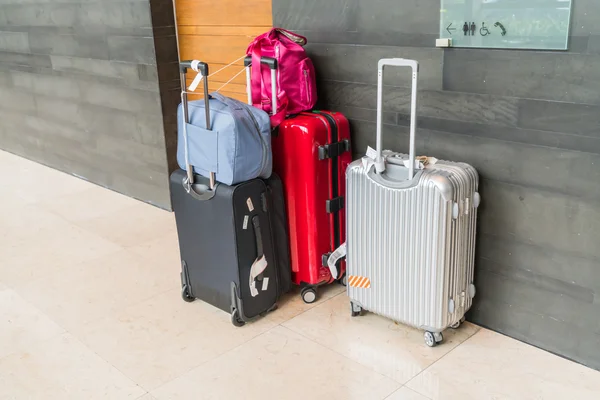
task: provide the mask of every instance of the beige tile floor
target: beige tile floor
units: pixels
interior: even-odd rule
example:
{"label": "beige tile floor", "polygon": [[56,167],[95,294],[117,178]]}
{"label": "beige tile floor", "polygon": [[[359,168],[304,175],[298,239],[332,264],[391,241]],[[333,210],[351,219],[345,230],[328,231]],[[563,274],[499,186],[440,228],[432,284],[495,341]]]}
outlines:
{"label": "beige tile floor", "polygon": [[600,373],[469,323],[454,331],[445,332],[445,344],[432,349],[424,346],[421,333],[372,314],[357,318],[349,317],[348,302],[341,286],[330,287],[316,304],[304,305],[296,292],[282,299],[279,310],[242,328],[233,328],[227,314],[199,301],[188,304],[180,299],[178,243],[172,214],[67,175],[0,151],[0,399],[146,399],[386,399],[390,400],[485,399],[600,399]]}

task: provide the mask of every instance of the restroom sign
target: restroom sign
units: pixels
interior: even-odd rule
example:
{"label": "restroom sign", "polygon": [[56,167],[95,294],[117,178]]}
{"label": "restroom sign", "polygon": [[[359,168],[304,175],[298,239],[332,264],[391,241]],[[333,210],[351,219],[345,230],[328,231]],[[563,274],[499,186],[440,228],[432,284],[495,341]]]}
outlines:
{"label": "restroom sign", "polygon": [[440,39],[450,39],[451,47],[526,49],[561,50],[567,50],[570,25],[570,17],[572,6],[572,0],[442,0],[440,14]]}

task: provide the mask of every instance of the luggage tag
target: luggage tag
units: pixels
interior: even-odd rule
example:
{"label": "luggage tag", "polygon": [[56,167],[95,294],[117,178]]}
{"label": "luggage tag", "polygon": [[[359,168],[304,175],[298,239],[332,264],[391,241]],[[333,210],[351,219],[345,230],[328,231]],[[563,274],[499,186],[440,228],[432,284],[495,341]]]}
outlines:
{"label": "luggage tag", "polygon": [[264,291],[266,291],[268,287],[269,279],[268,277],[264,277],[262,282],[262,286],[261,290]]}
{"label": "luggage tag", "polygon": [[367,148],[366,154],[362,159],[362,165],[367,174],[371,169],[375,165],[377,156],[377,151],[371,147],[369,145]]}
{"label": "luggage tag", "polygon": [[366,156],[361,158],[363,168],[366,172],[367,174],[373,166],[374,165],[374,161]]}
{"label": "luggage tag", "polygon": [[201,81],[202,81],[203,77],[204,76],[199,73],[198,73],[190,85],[188,89],[190,92],[194,92],[197,88]]}
{"label": "luggage tag", "polygon": [[191,64],[191,69],[197,73],[196,77],[194,79],[190,85],[188,89],[191,93],[195,91],[202,80],[203,76],[200,72],[199,74],[199,69],[200,61],[198,60],[193,60]]}
{"label": "luggage tag", "polygon": [[338,279],[338,273],[336,263],[342,258],[346,256],[347,250],[346,243],[343,243],[331,254],[327,260],[327,264],[331,274],[334,279]]}
{"label": "luggage tag", "polygon": [[[415,160],[415,169],[420,170],[424,169],[429,165],[433,165],[437,163],[437,158],[433,157],[422,156],[418,156]],[[408,168],[410,167],[410,160],[406,159],[407,160],[402,160],[405,167]]]}
{"label": "luggage tag", "polygon": [[422,163],[424,167],[428,166],[429,165],[434,165],[437,163],[438,159],[434,157],[423,156],[419,156],[415,159]]}
{"label": "luggage tag", "polygon": [[[256,287],[256,277],[260,275],[263,271],[264,272],[268,265],[267,261],[264,255],[259,259],[255,260],[251,268],[249,276],[249,284],[250,290],[252,297],[256,297],[259,293],[258,289]],[[263,287],[265,286],[264,281],[265,277],[263,280]],[[267,285],[268,287],[268,280]]]}
{"label": "luggage tag", "polygon": [[366,153],[366,157],[370,158],[373,160],[375,160],[377,157],[377,151],[371,147],[369,146],[368,145]]}
{"label": "luggage tag", "polygon": [[[415,162],[415,166],[414,164],[415,169],[420,170],[424,169],[424,164],[420,161],[416,159]],[[409,168],[410,166],[410,160],[402,160],[403,164],[406,168]]]}

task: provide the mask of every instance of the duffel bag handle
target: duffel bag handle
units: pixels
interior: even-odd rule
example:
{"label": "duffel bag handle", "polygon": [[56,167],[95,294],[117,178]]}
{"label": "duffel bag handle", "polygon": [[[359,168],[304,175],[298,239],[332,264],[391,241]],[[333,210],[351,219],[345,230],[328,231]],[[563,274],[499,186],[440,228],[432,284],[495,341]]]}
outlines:
{"label": "duffel bag handle", "polygon": [[219,101],[231,109],[236,110],[243,110],[243,109],[239,102],[221,94],[221,93],[217,92],[213,92],[210,96],[215,99]]}
{"label": "duffel bag handle", "polygon": [[[210,110],[208,87],[208,77],[209,71],[208,64],[197,60],[186,60],[180,62],[180,72],[183,119],[183,129],[185,145],[185,158],[187,177],[187,183],[183,183],[187,192],[190,193],[194,182],[194,177],[193,168],[189,161],[187,128],[187,124],[189,123],[188,100],[187,86],[186,77],[188,68],[193,70],[202,76],[205,107],[206,129],[211,131]],[[215,173],[211,171],[209,175],[210,188],[212,191],[215,187]]]}

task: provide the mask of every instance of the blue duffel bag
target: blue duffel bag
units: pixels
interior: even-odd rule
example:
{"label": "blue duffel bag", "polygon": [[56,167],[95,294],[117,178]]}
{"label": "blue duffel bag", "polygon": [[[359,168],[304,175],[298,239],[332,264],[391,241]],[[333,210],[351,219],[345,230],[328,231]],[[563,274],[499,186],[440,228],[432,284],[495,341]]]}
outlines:
{"label": "blue duffel bag", "polygon": [[[177,160],[180,167],[186,171],[188,163],[192,166],[195,173],[208,177],[213,173],[217,182],[231,185],[256,178],[269,178],[272,172],[271,131],[269,115],[264,111],[218,93],[213,93],[207,102],[203,100],[187,102],[185,95],[178,109],[178,139]],[[210,127],[206,130],[206,104],[208,104],[210,119]],[[188,114],[185,124],[184,107],[187,103]]]}

